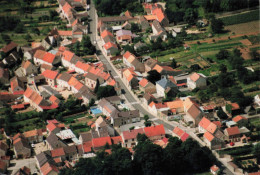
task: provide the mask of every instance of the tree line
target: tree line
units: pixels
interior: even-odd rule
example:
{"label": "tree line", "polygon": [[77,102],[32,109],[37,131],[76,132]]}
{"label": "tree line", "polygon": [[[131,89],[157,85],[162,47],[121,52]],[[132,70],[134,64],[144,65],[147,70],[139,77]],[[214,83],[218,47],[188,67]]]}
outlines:
{"label": "tree line", "polygon": [[82,159],[76,164],[74,169],[62,169],[59,174],[66,175],[93,175],[97,174],[110,175],[117,175],[121,174],[128,175],[136,174],[141,175],[149,175],[154,174],[158,175],[185,174],[190,174],[203,172],[208,171],[211,166],[216,162],[216,159],[211,152],[207,147],[200,147],[199,144],[191,139],[188,139],[184,142],[180,141],[177,137],[173,137],[169,138],[169,142],[167,146],[163,148],[158,145],[154,144],[148,139],[146,135],[142,134],[138,134],[137,139],[139,144],[133,148],[135,152],[133,156],[133,160],[129,150],[118,145],[112,145],[110,148],[107,144],[105,149],[112,149],[112,152],[109,156],[105,151],[97,152],[97,156],[93,158]]}

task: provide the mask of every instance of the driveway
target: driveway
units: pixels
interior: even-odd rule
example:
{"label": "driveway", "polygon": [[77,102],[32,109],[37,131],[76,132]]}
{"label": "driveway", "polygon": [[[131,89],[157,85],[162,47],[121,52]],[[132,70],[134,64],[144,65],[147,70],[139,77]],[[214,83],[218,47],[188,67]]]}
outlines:
{"label": "driveway", "polygon": [[8,169],[8,174],[12,174],[11,175],[15,174],[18,170],[24,166],[28,167],[29,168],[30,168],[32,174],[36,172],[37,172],[36,165],[36,159],[34,158],[31,158],[27,159],[21,159],[17,160],[15,159],[10,161],[10,167]]}

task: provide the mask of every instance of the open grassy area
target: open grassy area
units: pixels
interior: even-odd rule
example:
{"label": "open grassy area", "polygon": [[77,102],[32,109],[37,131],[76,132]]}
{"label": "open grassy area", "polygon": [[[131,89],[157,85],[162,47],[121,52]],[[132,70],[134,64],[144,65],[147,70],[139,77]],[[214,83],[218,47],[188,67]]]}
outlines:
{"label": "open grassy area", "polygon": [[221,18],[220,18],[226,26],[227,25],[231,25],[235,24],[244,23],[252,21],[259,20],[259,11],[257,8],[257,10],[244,13],[242,13],[235,15],[225,17]]}
{"label": "open grassy area", "polygon": [[253,125],[257,127],[259,127],[260,125],[260,118],[258,117],[254,118],[249,119],[249,122]]}

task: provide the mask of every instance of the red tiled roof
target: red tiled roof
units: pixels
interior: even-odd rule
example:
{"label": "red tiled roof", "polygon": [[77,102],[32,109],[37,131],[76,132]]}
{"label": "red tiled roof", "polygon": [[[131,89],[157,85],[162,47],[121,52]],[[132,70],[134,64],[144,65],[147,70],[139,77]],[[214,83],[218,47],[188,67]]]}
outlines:
{"label": "red tiled roof", "polygon": [[109,145],[112,145],[111,138],[109,136],[107,137],[93,138],[92,141],[93,147],[96,148],[101,147],[106,145],[107,142]]}
{"label": "red tiled roof", "polygon": [[247,120],[247,118],[239,115],[235,117],[232,119],[234,122],[237,122],[241,120]]}
{"label": "red tiled roof", "polygon": [[240,133],[238,126],[233,126],[235,127],[227,128],[226,129],[227,133],[229,136],[241,134]]}
{"label": "red tiled roof", "polygon": [[7,167],[7,166],[6,162],[5,162],[1,160],[0,161],[0,170],[5,171]]}
{"label": "red tiled roof", "polygon": [[[64,36],[72,36],[72,31],[62,31],[60,30],[58,31],[59,35]],[[65,50],[64,49],[64,51],[65,51]]]}
{"label": "red tiled roof", "polygon": [[37,129],[29,131],[23,133],[25,137],[28,137],[26,138],[31,137],[38,136],[42,135],[42,132],[39,130],[35,130]]}
{"label": "red tiled roof", "polygon": [[161,124],[159,125],[147,127],[144,128],[144,131],[147,136],[147,137],[160,136],[165,135],[165,133],[164,126]]}
{"label": "red tiled roof", "polygon": [[55,55],[48,52],[47,51],[44,55],[43,59],[42,57],[43,61],[50,63],[54,63],[53,62],[55,58]]}
{"label": "red tiled roof", "polygon": [[76,25],[78,22],[77,18],[75,21],[74,19],[74,21],[71,25],[72,27]]}
{"label": "red tiled roof", "polygon": [[85,63],[80,61],[78,61],[75,66],[78,68],[79,68],[86,72],[91,68],[90,64]]}
{"label": "red tiled roof", "polygon": [[71,9],[72,8],[69,4],[69,3],[66,2],[64,6],[62,8],[65,14],[66,13],[67,14]]}
{"label": "red tiled roof", "polygon": [[15,109],[24,109],[25,108],[24,104],[19,104],[15,105],[13,105],[10,107],[14,110]]}
{"label": "red tiled roof", "polygon": [[252,173],[248,173],[248,175],[260,175],[260,172],[254,172]]}
{"label": "red tiled roof", "polygon": [[52,157],[58,157],[66,155],[65,154],[65,152],[63,148],[56,148],[58,149],[51,150],[51,153]]}
{"label": "red tiled roof", "polygon": [[50,123],[58,124],[59,122],[55,119],[51,119],[53,120],[47,120],[48,125]]}
{"label": "red tiled roof", "polygon": [[27,61],[22,62],[22,63],[21,67],[25,69],[26,69],[31,65],[33,64],[31,62],[27,60]]}
{"label": "red tiled roof", "polygon": [[34,55],[34,57],[39,59],[43,59],[44,55],[45,55],[46,51],[40,50],[40,49],[36,51]]}
{"label": "red tiled roof", "polygon": [[113,38],[113,34],[107,30],[105,30],[101,33],[101,37],[104,38],[108,35],[112,36]]}
{"label": "red tiled roof", "polygon": [[123,137],[125,140],[134,139],[137,137],[138,133],[143,134],[144,134],[144,129],[142,128],[138,129],[134,129],[129,131],[123,131],[122,136],[123,134]]}
{"label": "red tiled roof", "polygon": [[213,122],[216,126],[220,128],[221,126],[221,122],[219,121],[213,121],[212,124]]}
{"label": "red tiled roof", "polygon": [[13,42],[10,42],[10,43],[1,49],[4,53],[6,53],[18,46],[19,45]]}
{"label": "red tiled roof", "polygon": [[209,132],[205,132],[203,136],[205,137],[203,138],[205,138],[209,141],[211,142],[214,138],[214,136]]}
{"label": "red tiled roof", "polygon": [[147,79],[143,78],[139,83],[140,86],[145,87],[148,83],[149,81]]}
{"label": "red tiled roof", "polygon": [[128,51],[124,53],[123,58],[124,56],[127,60],[131,55],[132,54]]}
{"label": "red tiled roof", "polygon": [[112,47],[117,48],[117,45],[111,42],[107,42],[104,46],[105,49],[107,50],[111,48]]}
{"label": "red tiled roof", "polygon": [[204,117],[203,117],[201,121],[199,122],[199,126],[200,126],[206,130],[207,130],[207,129],[211,122],[210,121],[210,120]]}
{"label": "red tiled roof", "polygon": [[183,130],[178,127],[176,127],[173,129],[173,133],[180,137],[185,133]]}
{"label": "red tiled roof", "polygon": [[75,54],[70,51],[66,50],[63,52],[63,59],[70,62],[74,55]]}
{"label": "red tiled roof", "polygon": [[57,76],[58,74],[58,72],[56,71],[49,70],[45,70],[42,74],[45,78],[54,80]]}
{"label": "red tiled roof", "polygon": [[52,171],[54,171],[58,173],[59,171],[57,167],[53,165],[48,162],[46,162],[40,169],[42,173],[42,175],[47,175]]}
{"label": "red tiled roof", "polygon": [[112,142],[113,144],[117,144],[122,143],[122,137],[120,136],[114,136],[116,137],[111,137]]}
{"label": "red tiled roof", "polygon": [[91,121],[90,121],[86,124],[89,126],[90,126],[95,122]]}
{"label": "red tiled roof", "polygon": [[91,148],[92,147],[85,144],[83,144],[83,149],[84,153],[87,153],[92,151]]}
{"label": "red tiled roof", "polygon": [[55,129],[57,128],[57,124],[56,126],[55,124],[51,122],[52,123],[50,123],[45,127],[51,132]]}
{"label": "red tiled roof", "polygon": [[240,106],[236,103],[232,103],[231,106],[232,106],[232,110],[236,110],[240,109]]}
{"label": "red tiled roof", "polygon": [[184,143],[189,137],[189,134],[185,132],[180,138]]}
{"label": "red tiled roof", "polygon": [[197,73],[193,73],[190,77],[191,80],[195,82],[200,78],[200,75]]}
{"label": "red tiled roof", "polygon": [[215,165],[214,165],[211,167],[209,168],[214,172],[218,171],[220,169]]}

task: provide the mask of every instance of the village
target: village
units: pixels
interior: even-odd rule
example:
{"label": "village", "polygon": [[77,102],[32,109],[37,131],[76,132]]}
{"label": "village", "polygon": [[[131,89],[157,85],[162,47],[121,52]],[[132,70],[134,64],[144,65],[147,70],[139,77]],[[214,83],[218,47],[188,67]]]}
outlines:
{"label": "village", "polygon": [[[250,103],[236,97],[237,101],[226,99],[222,91],[221,97],[214,100],[206,99],[208,89],[215,91],[213,82],[221,81],[220,75],[226,75],[235,71],[226,67],[219,71],[219,76],[212,80],[215,75],[195,68],[196,64],[192,64],[188,69],[186,65],[189,60],[183,61],[179,66],[172,56],[167,63],[159,58],[164,56],[149,50],[153,47],[158,47],[158,43],[167,44],[171,47],[170,40],[176,40],[173,45],[180,48],[180,52],[186,53],[193,52],[194,47],[200,47],[202,43],[181,42],[175,38],[183,34],[182,27],[171,26],[165,11],[165,7],[160,3],[143,2],[144,15],[134,15],[128,10],[119,16],[103,17],[98,17],[94,4],[81,0],[58,0],[57,12],[60,19],[67,21],[66,30],[55,25],[40,42],[31,42],[29,46],[20,45],[12,41],[1,48],[0,77],[1,86],[0,97],[0,174],[26,174],[58,175],[62,169],[72,169],[81,158],[92,158],[97,156],[98,152],[104,151],[110,156],[114,144],[129,150],[133,159],[135,152],[135,148],[138,144],[138,135],[145,134],[151,142],[163,148],[167,147],[170,137],[176,137],[183,142],[190,139],[198,142],[201,147],[208,147],[220,163],[214,164],[207,171],[214,175],[225,171],[240,175],[253,175],[259,173],[259,154],[251,152],[259,143],[260,130],[259,122],[260,95],[257,90]],[[241,57],[246,60],[253,59],[250,49],[256,49],[259,55],[259,46],[248,39],[243,39],[237,48],[241,53]],[[257,74],[257,67],[253,61],[246,69],[251,74]],[[204,18],[198,21],[202,27],[208,26],[210,22]],[[196,62],[199,67],[203,67],[202,63],[204,58],[196,53],[196,59],[202,59]],[[224,52],[220,50],[217,54]]]}

